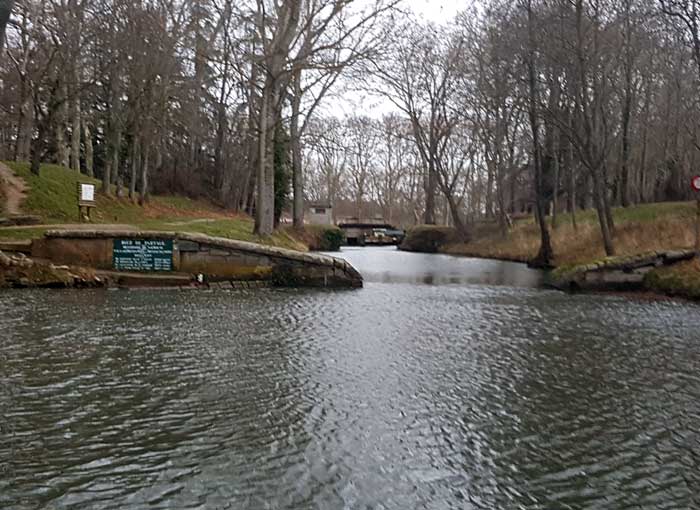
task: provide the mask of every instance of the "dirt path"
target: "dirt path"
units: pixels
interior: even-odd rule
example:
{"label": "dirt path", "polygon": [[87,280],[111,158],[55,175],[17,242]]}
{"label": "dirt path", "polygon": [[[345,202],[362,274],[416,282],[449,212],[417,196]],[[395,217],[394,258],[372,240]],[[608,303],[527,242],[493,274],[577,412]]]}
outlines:
{"label": "dirt path", "polygon": [[21,208],[21,204],[24,198],[27,187],[23,179],[17,176],[5,165],[0,162],[0,184],[6,199],[4,207],[4,212],[9,215],[18,215],[22,214]]}

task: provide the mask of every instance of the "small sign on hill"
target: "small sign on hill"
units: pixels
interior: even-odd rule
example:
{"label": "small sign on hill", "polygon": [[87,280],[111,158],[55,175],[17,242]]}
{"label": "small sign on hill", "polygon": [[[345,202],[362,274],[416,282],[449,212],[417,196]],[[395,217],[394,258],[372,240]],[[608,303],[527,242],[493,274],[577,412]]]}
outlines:
{"label": "small sign on hill", "polygon": [[83,183],[78,182],[77,186],[79,221],[83,221],[83,208],[86,212],[86,217],[89,222],[90,219],[91,209],[96,207],[95,184]]}

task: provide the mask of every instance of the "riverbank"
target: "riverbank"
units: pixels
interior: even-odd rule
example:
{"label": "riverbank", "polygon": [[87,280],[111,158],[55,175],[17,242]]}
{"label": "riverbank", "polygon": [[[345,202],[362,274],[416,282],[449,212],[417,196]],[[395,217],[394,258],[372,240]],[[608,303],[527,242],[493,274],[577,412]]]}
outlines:
{"label": "riverbank", "polygon": [[[336,251],[342,242],[342,231],[333,226],[310,226],[302,230],[285,227],[280,228],[272,236],[258,236],[254,234],[254,220],[247,215],[234,213],[205,200],[195,200],[180,196],[152,196],[147,204],[140,206],[125,196],[116,197],[116,189],[114,197],[97,193],[97,206],[91,215],[90,225],[124,230],[173,231],[185,232],[250,242],[299,251]],[[15,180],[23,181],[21,202],[17,202],[6,214],[12,214],[16,218],[18,214],[35,219],[35,225],[20,225],[0,228],[0,240],[28,240],[41,238],[49,230],[58,228],[71,229],[86,228],[86,224],[78,224],[76,188],[79,182],[95,184],[98,190],[103,186],[101,181],[60,166],[42,164],[40,176],[32,174],[27,163],[7,162],[3,166],[15,176]],[[0,185],[0,203],[5,204],[3,196],[7,197],[8,186],[5,179]]]}
{"label": "riverbank", "polygon": [[179,232],[83,229],[79,230],[56,230],[47,232],[43,238],[26,243],[0,243],[0,248],[14,252],[12,258],[4,255],[0,269],[0,287],[67,287],[98,286],[99,282],[114,281],[120,286],[189,286],[193,284],[234,286],[238,283],[244,283],[246,287],[262,284],[284,287],[351,288],[362,287],[362,276],[346,261],[325,255],[308,253],[223,238]]}
{"label": "riverbank", "polygon": [[[695,204],[690,202],[648,204],[627,208],[618,208],[613,211],[616,224],[615,244],[617,256],[613,258],[606,258],[594,210],[577,212],[575,227],[571,215],[559,215],[557,227],[552,229],[552,241],[555,254],[554,265],[557,270],[553,273],[559,277],[558,286],[569,286],[561,278],[569,274],[578,274],[583,267],[608,264],[612,268],[623,264],[631,257],[648,257],[658,254],[688,250],[694,243],[694,226]],[[516,221],[512,228],[504,238],[495,223],[484,223],[473,227],[469,242],[458,242],[455,232],[435,227],[419,227],[409,232],[403,249],[528,263],[535,257],[539,248],[539,231],[534,221],[530,218]],[[641,282],[635,282],[634,290],[700,300],[700,264],[684,261],[678,261],[668,265],[664,264],[646,269]],[[434,245],[434,234],[425,234],[440,230],[445,241]],[[620,291],[621,284],[610,285],[610,290]]]}
{"label": "riverbank", "polygon": [[105,280],[100,278],[94,270],[81,267],[56,265],[48,261],[36,260],[21,253],[5,253],[0,250],[0,289],[5,288],[87,288],[104,287],[109,283]]}

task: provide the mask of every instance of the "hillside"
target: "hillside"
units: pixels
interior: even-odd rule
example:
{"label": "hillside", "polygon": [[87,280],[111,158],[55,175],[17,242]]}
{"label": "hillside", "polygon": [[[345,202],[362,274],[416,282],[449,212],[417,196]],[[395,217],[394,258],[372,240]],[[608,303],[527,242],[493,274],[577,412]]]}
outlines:
{"label": "hillside", "polygon": [[[271,236],[263,238],[253,235],[254,222],[249,216],[232,214],[208,202],[176,196],[153,196],[147,205],[142,207],[125,198],[109,197],[98,193],[97,207],[92,216],[93,223],[105,225],[116,224],[136,229],[190,232],[260,243],[304,251],[308,250],[307,244],[294,232],[289,229],[281,229]],[[18,176],[24,179],[28,187],[22,207],[24,213],[36,215],[42,218],[43,224],[35,227],[16,227],[0,228],[0,239],[26,239],[40,237],[47,230],[57,225],[78,223],[77,182],[93,183],[101,187],[101,181],[59,166],[43,164],[40,177],[31,173],[28,164],[8,162],[7,166]]]}

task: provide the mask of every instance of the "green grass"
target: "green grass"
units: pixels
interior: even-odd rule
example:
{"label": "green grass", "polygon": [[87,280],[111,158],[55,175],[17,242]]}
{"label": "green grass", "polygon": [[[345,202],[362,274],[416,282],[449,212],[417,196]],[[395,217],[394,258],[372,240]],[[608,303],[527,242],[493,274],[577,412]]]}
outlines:
{"label": "green grass", "polygon": [[61,167],[53,165],[42,165],[40,177],[32,174],[27,163],[8,162],[7,164],[16,174],[24,179],[31,189],[23,204],[23,208],[26,213],[39,215],[48,222],[63,221],[77,221],[77,182],[93,183],[99,186],[99,181]]}
{"label": "green grass", "polygon": [[[696,207],[694,202],[667,202],[633,206],[628,208],[615,208],[613,212],[616,228],[614,242],[616,254],[620,256],[636,255],[653,251],[689,249],[694,241],[694,222]],[[437,250],[452,254],[511,260],[528,261],[535,257],[540,247],[540,237],[539,230],[532,217],[525,217],[516,220],[512,229],[503,237],[496,221],[482,221],[472,226],[471,239],[466,243],[440,243]],[[573,228],[570,214],[558,214],[558,228],[550,230],[555,257],[554,266],[577,266],[606,258],[596,210],[586,210],[576,212],[577,228]],[[406,243],[411,242],[413,236],[410,230]],[[547,221],[551,226],[551,216]]]}
{"label": "green grass", "polygon": [[43,236],[46,231],[51,229],[43,227],[44,228],[0,228],[0,240],[6,240],[10,241],[21,240],[37,239]]}
{"label": "green grass", "polygon": [[[96,185],[99,192],[102,182],[99,180],[57,165],[42,165],[39,177],[33,174],[27,163],[8,162],[7,164],[15,173],[26,181],[30,188],[28,195],[22,206],[25,212],[38,215],[48,223],[77,222],[77,183],[91,183]],[[98,193],[94,222],[98,223],[138,223],[146,219],[144,209],[124,198],[110,197]],[[173,215],[183,216],[189,213],[198,213],[207,212],[223,214],[222,210],[206,202],[192,200],[185,197],[171,196],[153,196],[150,206],[163,209],[167,213],[169,209]]]}
{"label": "green grass", "polygon": [[652,291],[669,295],[684,297],[689,299],[700,300],[700,261],[697,259],[683,262],[670,267],[665,267],[653,270],[646,275],[644,283],[647,288]]}
{"label": "green grass", "polygon": [[[304,243],[294,236],[292,231],[279,230],[271,236],[260,237],[253,234],[254,222],[250,217],[232,214],[206,201],[194,200],[180,196],[153,196],[144,208],[125,198],[111,197],[97,193],[97,206],[91,215],[93,224],[123,224],[146,230],[155,230],[199,233],[214,236],[260,243],[298,250],[308,249]],[[32,174],[27,163],[7,162],[7,166],[26,181],[30,189],[22,206],[24,212],[39,216],[45,225],[56,225],[78,223],[77,183],[94,183],[100,191],[101,181],[60,166],[43,164],[39,176]],[[0,228],[0,239],[29,239],[41,237],[48,228]]]}
{"label": "green grass", "polygon": [[[680,218],[692,218],[695,214],[695,204],[692,202],[663,202],[637,205],[626,208],[621,207],[613,208],[613,217],[616,223],[620,223],[637,222],[646,223],[655,221],[662,217],[669,218],[675,217]],[[586,211],[576,211],[576,219],[578,223],[598,224],[598,217],[595,209],[587,209]],[[569,224],[573,221],[570,213],[565,213],[557,216],[558,225]],[[534,219],[531,217],[522,221],[534,224]],[[551,216],[548,220],[551,226]]]}

